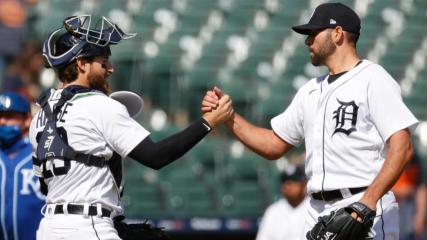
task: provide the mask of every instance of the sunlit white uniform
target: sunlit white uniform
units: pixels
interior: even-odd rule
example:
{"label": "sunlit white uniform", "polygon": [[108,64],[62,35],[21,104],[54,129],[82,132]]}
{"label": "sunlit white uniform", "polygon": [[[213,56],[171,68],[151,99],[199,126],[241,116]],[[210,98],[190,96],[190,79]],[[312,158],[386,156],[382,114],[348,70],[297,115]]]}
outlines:
{"label": "sunlit white uniform", "polygon": [[[76,151],[97,156],[102,156],[109,160],[115,152],[124,158],[150,133],[129,116],[125,106],[99,92],[78,93],[63,106],[57,122],[57,128],[64,128],[67,134],[68,144]],[[47,209],[54,204],[80,204],[93,205],[100,204],[105,208],[113,211],[113,216],[123,213],[119,194],[123,183],[115,181],[112,171],[107,166],[102,168],[88,166],[71,160],[71,167],[65,175],[54,176],[45,180],[48,186],[48,194],[46,198]],[[111,219],[106,217],[90,217],[82,215],[62,214],[52,214],[46,210],[45,218],[41,222],[38,233],[38,239],[54,239],[58,236],[66,237],[69,233],[74,237],[73,233],[77,229],[84,235],[83,239],[119,239],[113,227]],[[44,112],[40,111],[33,119],[30,128],[30,139],[33,146],[33,154],[37,147],[37,135],[44,130],[45,121]],[[45,172],[64,165],[64,161],[55,158],[53,165],[49,160]],[[60,97],[61,90],[52,91],[49,101],[51,107],[57,102]],[[34,165],[34,171],[37,176],[42,176],[42,169]]]}
{"label": "sunlit white uniform", "polygon": [[295,208],[290,205],[288,201],[284,197],[268,207],[265,212],[262,218],[258,231],[257,235],[256,240],[301,240],[305,236],[304,229],[304,225],[307,214],[307,206],[309,198],[307,198]]}
{"label": "sunlit white uniform", "polygon": [[[284,140],[293,145],[297,145],[305,140],[306,154],[306,173],[308,180],[308,193],[369,186],[380,170],[387,154],[386,143],[390,136],[400,130],[407,128],[413,131],[417,125],[418,121],[402,101],[400,86],[382,67],[364,59],[361,63],[329,84],[326,76],[316,78],[311,80],[300,89],[290,105],[284,112],[272,119],[271,124],[274,131]],[[345,199],[332,204],[332,209],[328,207],[332,203],[321,201],[311,201],[311,213],[306,227],[307,231],[312,228],[319,215],[329,214],[331,210],[343,207],[351,203]],[[397,224],[393,229],[398,229],[398,222],[391,218],[397,217],[397,205],[391,193],[385,196],[387,200],[377,210],[378,214],[387,209],[393,213],[392,217],[383,220],[387,229],[389,224]],[[375,239],[381,239],[380,227],[383,223],[377,217],[374,225]],[[359,198],[351,200],[358,201],[363,194]]]}

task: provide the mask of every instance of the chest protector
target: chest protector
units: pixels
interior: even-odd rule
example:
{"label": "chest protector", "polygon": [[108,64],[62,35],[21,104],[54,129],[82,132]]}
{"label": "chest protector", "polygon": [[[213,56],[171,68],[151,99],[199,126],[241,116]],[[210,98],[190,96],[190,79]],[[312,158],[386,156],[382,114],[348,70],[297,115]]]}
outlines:
{"label": "chest protector", "polygon": [[[56,124],[63,105],[76,94],[94,91],[92,89],[80,86],[71,86],[66,88],[61,92],[61,96],[57,103],[53,107],[52,111],[48,103],[51,93],[50,89],[44,92],[37,101],[43,110],[46,118],[46,124],[41,134],[37,136],[37,142],[36,157],[33,157],[33,164],[43,168],[41,180],[48,178],[55,176],[67,174],[71,166],[70,161],[75,161],[85,164],[86,166],[102,168],[108,166],[113,175],[115,182],[119,189],[120,195],[121,197],[123,193],[123,188],[118,186],[122,183],[122,165],[120,155],[113,151],[113,155],[107,162],[104,157],[100,157],[76,151],[68,144],[66,132],[64,128],[58,128]],[[64,161],[63,166],[56,167],[52,160],[52,169],[48,171],[45,163],[54,159],[60,159]],[[47,195],[47,187],[42,180],[43,193]]]}
{"label": "chest protector", "polygon": [[[56,126],[57,120],[61,110],[62,106],[76,94],[93,91],[91,89],[79,86],[72,86],[64,89],[59,100],[53,107],[51,111],[48,101],[51,94],[50,90],[43,93],[38,100],[38,103],[43,110],[46,118],[46,124],[43,131],[37,140],[38,144],[36,151],[37,160],[44,165],[48,160],[61,159],[65,162],[64,167],[56,168],[55,176],[67,173],[70,166],[69,161],[76,161],[84,164],[88,166],[103,167],[107,165],[107,162],[104,157],[100,157],[75,151],[67,142],[67,138],[65,130]],[[44,176],[46,179],[52,176]]]}

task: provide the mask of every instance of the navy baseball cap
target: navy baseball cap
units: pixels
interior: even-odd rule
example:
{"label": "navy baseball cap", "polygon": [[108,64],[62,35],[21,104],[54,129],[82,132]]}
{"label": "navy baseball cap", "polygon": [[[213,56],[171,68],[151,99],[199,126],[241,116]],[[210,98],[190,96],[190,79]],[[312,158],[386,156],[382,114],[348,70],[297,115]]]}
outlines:
{"label": "navy baseball cap", "polygon": [[328,28],[335,28],[336,26],[340,26],[344,29],[342,30],[353,33],[360,35],[361,21],[357,13],[347,6],[341,3],[325,3],[317,6],[312,15],[308,23],[302,25],[291,27],[295,32],[306,35],[310,34],[312,30],[320,30]]}
{"label": "navy baseball cap", "polygon": [[306,179],[305,173],[303,167],[303,166],[299,166],[291,165],[289,166],[281,172],[280,177],[280,182],[283,183],[286,181],[290,180],[291,181],[298,181],[298,182],[307,180]]}
{"label": "navy baseball cap", "polygon": [[14,92],[5,92],[7,93],[0,94],[0,112],[9,112],[26,113],[30,113],[31,110],[30,107],[29,101],[24,97]]}

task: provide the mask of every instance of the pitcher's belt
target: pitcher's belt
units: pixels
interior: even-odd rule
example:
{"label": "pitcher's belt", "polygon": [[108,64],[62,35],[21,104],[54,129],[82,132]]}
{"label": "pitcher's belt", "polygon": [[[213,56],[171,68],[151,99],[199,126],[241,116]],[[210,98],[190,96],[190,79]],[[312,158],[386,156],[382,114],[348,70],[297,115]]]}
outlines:
{"label": "pitcher's belt", "polygon": [[355,194],[359,193],[367,189],[367,187],[360,187],[356,188],[352,188],[340,189],[328,191],[324,191],[313,193],[311,195],[314,199],[319,200],[328,201],[339,200],[350,197]]}

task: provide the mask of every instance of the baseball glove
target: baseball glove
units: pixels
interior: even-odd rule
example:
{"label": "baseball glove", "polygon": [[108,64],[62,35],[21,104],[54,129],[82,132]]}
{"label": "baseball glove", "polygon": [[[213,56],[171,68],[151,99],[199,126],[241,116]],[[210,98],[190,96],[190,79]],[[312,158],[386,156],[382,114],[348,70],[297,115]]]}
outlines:
{"label": "baseball glove", "polygon": [[132,224],[128,224],[123,221],[124,217],[120,216],[114,219],[114,226],[116,229],[120,238],[124,240],[172,240],[165,232],[162,228],[155,227],[146,221],[142,223]]}
{"label": "baseball glove", "polygon": [[[325,216],[319,217],[318,221],[311,231],[307,232],[306,237],[309,240],[362,240],[367,238],[376,215],[376,212],[368,207],[364,204],[359,202],[354,202],[348,206],[331,212],[331,214]],[[362,219],[361,223],[351,216],[352,211],[357,213],[357,215]]]}

